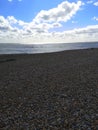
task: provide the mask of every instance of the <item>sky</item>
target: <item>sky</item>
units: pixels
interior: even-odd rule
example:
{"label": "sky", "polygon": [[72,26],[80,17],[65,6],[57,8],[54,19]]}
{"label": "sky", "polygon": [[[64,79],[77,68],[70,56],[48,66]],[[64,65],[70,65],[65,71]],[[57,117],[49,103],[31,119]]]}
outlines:
{"label": "sky", "polygon": [[98,1],[96,0],[0,0],[0,43],[24,43],[28,44],[47,43],[64,43],[81,42],[98,41]]}

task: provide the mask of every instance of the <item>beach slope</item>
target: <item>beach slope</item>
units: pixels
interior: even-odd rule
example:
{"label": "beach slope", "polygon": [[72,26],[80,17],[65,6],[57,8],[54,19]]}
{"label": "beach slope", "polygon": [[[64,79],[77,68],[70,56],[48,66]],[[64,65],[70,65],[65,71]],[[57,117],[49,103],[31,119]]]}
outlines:
{"label": "beach slope", "polygon": [[0,55],[0,129],[3,130],[61,130],[97,130],[98,126],[98,118],[97,120],[98,112],[97,106],[98,104],[98,49],[85,49],[83,50],[75,50],[59,52],[42,54],[34,54]]}

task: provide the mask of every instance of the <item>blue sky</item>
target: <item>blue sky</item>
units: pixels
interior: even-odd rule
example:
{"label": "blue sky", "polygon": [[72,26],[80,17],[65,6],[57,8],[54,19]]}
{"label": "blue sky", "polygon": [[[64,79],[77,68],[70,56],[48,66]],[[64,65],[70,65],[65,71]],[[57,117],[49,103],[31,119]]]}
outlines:
{"label": "blue sky", "polygon": [[0,0],[0,42],[25,43],[60,43],[73,42],[77,42],[82,41],[80,42],[91,41],[98,41],[98,1],[96,0],[52,0],[54,1],[46,0]]}

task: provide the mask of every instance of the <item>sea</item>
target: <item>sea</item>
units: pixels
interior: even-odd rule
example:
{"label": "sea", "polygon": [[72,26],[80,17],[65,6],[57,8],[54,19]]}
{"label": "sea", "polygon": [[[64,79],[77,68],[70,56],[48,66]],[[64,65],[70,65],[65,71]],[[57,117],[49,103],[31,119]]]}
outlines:
{"label": "sea", "polygon": [[98,42],[85,42],[81,43],[55,43],[51,44],[53,43],[47,44],[27,44],[11,43],[0,43],[0,54],[30,54],[43,53],[58,52],[68,50],[72,50],[83,49],[94,48],[98,48]]}

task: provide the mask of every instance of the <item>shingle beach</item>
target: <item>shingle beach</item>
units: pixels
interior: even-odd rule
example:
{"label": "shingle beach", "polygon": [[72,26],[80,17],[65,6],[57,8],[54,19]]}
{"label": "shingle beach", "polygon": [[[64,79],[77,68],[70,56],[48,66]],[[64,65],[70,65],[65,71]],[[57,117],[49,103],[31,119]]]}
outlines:
{"label": "shingle beach", "polygon": [[59,52],[40,54],[22,54],[0,55],[0,130],[98,130],[98,49],[90,49],[78,50],[74,50]]}

